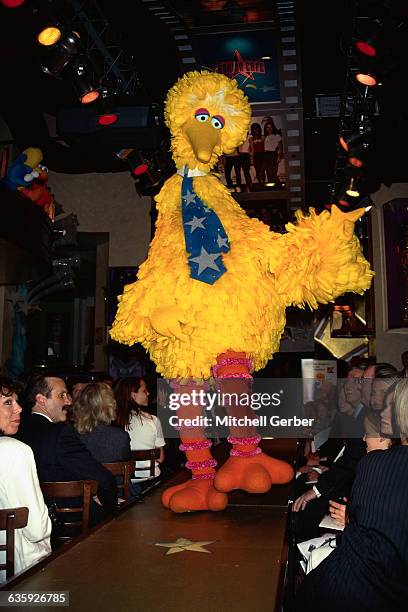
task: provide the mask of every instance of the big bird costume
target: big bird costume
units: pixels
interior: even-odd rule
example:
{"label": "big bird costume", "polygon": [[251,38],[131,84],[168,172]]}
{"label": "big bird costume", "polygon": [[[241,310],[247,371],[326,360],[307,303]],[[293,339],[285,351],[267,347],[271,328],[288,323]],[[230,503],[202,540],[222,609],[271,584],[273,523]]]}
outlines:
{"label": "big bird costume", "polygon": [[[348,291],[360,293],[369,288],[373,274],[354,233],[354,223],[365,211],[361,209],[345,214],[335,207],[318,215],[312,207],[307,215],[298,210],[295,224],[288,223],[285,234],[274,233],[259,220],[249,218],[215,175],[210,173],[221,154],[233,152],[245,139],[251,118],[251,107],[235,81],[220,74],[203,71],[186,73],[169,91],[165,107],[165,118],[172,137],[172,154],[178,170],[165,184],[156,198],[158,213],[155,235],[146,260],[140,267],[136,282],[125,287],[110,334],[113,339],[129,345],[139,342],[148,350],[160,373],[182,389],[188,380],[192,389],[196,380],[214,377],[219,384],[231,379],[246,385],[253,371],[262,368],[278,349],[285,322],[285,308],[292,305],[314,309]],[[164,491],[162,503],[176,512],[210,509],[221,510],[227,506],[227,492],[238,488],[254,493],[267,492],[272,484],[289,482],[293,474],[291,466],[261,452],[257,430],[241,432],[230,429],[231,456],[218,471],[203,430],[189,430],[180,430],[181,449],[185,451],[193,479]],[[188,406],[183,412],[194,414],[194,406]]]}

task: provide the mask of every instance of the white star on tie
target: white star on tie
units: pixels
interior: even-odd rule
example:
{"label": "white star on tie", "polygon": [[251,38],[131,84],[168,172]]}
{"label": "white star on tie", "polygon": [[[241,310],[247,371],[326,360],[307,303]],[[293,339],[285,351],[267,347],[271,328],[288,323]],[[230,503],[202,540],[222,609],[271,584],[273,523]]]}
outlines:
{"label": "white star on tie", "polygon": [[219,248],[225,247],[228,248],[228,240],[227,238],[223,238],[220,236],[218,236],[217,240],[217,244]]}
{"label": "white star on tie", "polygon": [[190,192],[188,189],[185,197],[184,195],[184,198],[186,206],[187,206],[191,203],[195,203],[195,199],[196,195],[195,196],[194,192]]}
{"label": "white star on tie", "polygon": [[211,208],[210,210],[207,206],[203,206],[205,213],[208,214],[211,212]]}
{"label": "white star on tie", "polygon": [[185,225],[190,225],[191,227],[191,232],[189,233],[193,233],[197,228],[204,229],[205,229],[203,222],[205,219],[205,217],[201,218],[197,218],[196,216],[193,216],[193,219],[190,221],[185,223]]}
{"label": "white star on tie", "polygon": [[210,268],[219,272],[220,270],[215,261],[222,253],[211,254],[206,251],[204,247],[201,247],[201,251],[200,256],[195,257],[190,259],[191,262],[195,262],[199,264],[198,271],[199,276],[205,269]]}

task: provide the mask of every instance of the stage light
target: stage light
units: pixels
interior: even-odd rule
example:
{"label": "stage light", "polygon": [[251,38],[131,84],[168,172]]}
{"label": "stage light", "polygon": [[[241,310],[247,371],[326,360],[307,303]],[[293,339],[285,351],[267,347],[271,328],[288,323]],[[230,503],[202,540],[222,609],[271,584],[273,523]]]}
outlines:
{"label": "stage light", "polygon": [[98,124],[102,126],[108,126],[113,125],[117,122],[119,118],[119,114],[116,110],[115,100],[110,96],[108,91],[106,88],[102,88],[100,99],[98,105]]}
{"label": "stage light", "polygon": [[135,181],[135,188],[139,196],[155,196],[160,190],[166,177],[169,176],[169,168],[165,158],[166,153],[162,150],[155,152],[150,152],[133,149],[121,149],[114,154],[127,164]]}
{"label": "stage light", "polygon": [[365,86],[372,87],[376,85],[377,85],[378,81],[377,77],[375,74],[371,72],[371,73],[363,71],[357,71],[355,77],[358,82]]}
{"label": "stage light", "polygon": [[368,56],[373,57],[377,56],[377,51],[374,45],[370,42],[366,40],[356,40],[355,43],[354,43],[359,52],[363,54]]}
{"label": "stage light", "polygon": [[339,142],[341,146],[344,150],[348,152],[349,148],[349,146],[347,140],[347,136],[343,134],[342,133],[339,137]]}
{"label": "stage light", "polygon": [[80,102],[83,104],[89,104],[93,102],[98,99],[100,93],[96,90],[92,90],[85,93],[80,96]]}
{"label": "stage light", "polygon": [[367,201],[369,190],[369,186],[364,175],[356,169],[350,167],[347,171],[348,176],[347,176],[341,181],[333,194],[332,202],[344,210],[353,210],[367,205]]}
{"label": "stage light", "polygon": [[61,30],[57,26],[53,25],[54,26],[47,26],[38,34],[37,39],[40,44],[44,46],[51,46],[55,44],[60,40],[61,36]]}
{"label": "stage light", "polygon": [[61,38],[55,46],[52,46],[44,57],[41,66],[43,72],[52,76],[58,77],[62,71],[70,62],[77,53],[78,52],[79,36],[76,32],[70,32]]}
{"label": "stage light", "polygon": [[118,121],[119,115],[115,113],[106,113],[108,114],[103,114],[98,116],[98,124],[103,126],[107,126],[115,124]]}
{"label": "stage light", "polygon": [[23,4],[25,0],[1,0],[2,4],[7,8],[16,8]]}
{"label": "stage light", "polygon": [[92,76],[84,58],[82,58],[75,67],[74,71],[75,75],[74,87],[75,87],[79,99],[82,104],[89,104],[95,101],[100,97],[100,93],[97,89]]}
{"label": "stage light", "polygon": [[346,195],[350,196],[352,198],[357,198],[360,196],[360,192],[357,186],[357,182],[355,178],[353,176],[350,180],[349,186],[346,190]]}
{"label": "stage light", "polygon": [[148,167],[146,171],[139,175],[138,181],[136,181],[135,186],[137,193],[141,196],[149,196],[153,197],[159,192],[162,186],[164,181],[164,177],[162,171],[158,168],[153,165]]}
{"label": "stage light", "polygon": [[352,130],[349,129],[342,132],[339,137],[339,142],[342,149],[348,153],[348,160],[351,165],[358,167],[364,166],[371,143],[372,137],[372,126],[370,120],[366,117],[364,117],[356,128]]}
{"label": "stage light", "polygon": [[132,169],[132,174],[136,176],[139,176],[143,174],[149,170],[149,168],[148,164],[144,163],[142,164],[141,164]]}
{"label": "stage light", "polygon": [[356,63],[353,71],[356,80],[363,85],[367,87],[372,87],[378,84],[378,77],[379,65],[376,57],[371,57],[367,55],[362,55],[356,59]]}

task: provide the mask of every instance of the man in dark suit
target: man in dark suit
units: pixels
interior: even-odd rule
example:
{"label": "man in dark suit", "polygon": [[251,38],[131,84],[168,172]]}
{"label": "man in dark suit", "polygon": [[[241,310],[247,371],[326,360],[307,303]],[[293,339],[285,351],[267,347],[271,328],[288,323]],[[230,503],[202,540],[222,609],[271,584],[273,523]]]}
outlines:
{"label": "man in dark suit", "polygon": [[[337,501],[344,496],[349,497],[354,478],[357,465],[366,452],[366,445],[360,437],[360,428],[364,428],[364,419],[368,413],[369,407],[374,408],[372,404],[372,392],[373,382],[378,382],[377,379],[388,378],[394,379],[397,374],[394,366],[384,363],[374,365],[370,365],[364,370],[362,378],[354,380],[355,384],[349,385],[349,390],[346,394],[346,400],[354,404],[354,412],[357,416],[354,421],[356,429],[347,432],[349,436],[354,434],[354,437],[347,437],[344,441],[344,446],[329,470],[318,477],[317,484],[305,492],[296,499],[293,505],[293,512],[303,511],[296,522],[297,541],[302,541],[319,535],[318,524],[323,516],[328,513],[330,499]],[[353,382],[353,376],[348,377],[348,382]],[[378,411],[382,404],[382,399],[379,406]]]}
{"label": "man in dark suit", "polygon": [[[35,377],[30,381],[26,390],[26,399],[28,404],[32,406],[32,413],[26,419],[21,432],[18,437],[32,448],[36,463],[39,481],[52,481],[96,480],[98,483],[97,500],[91,500],[90,517],[90,527],[94,525],[105,518],[117,508],[117,491],[115,477],[97,461],[93,457],[79,438],[71,424],[66,423],[67,411],[72,403],[64,382],[61,378],[44,376],[40,375]],[[82,504],[78,501],[78,506]]]}

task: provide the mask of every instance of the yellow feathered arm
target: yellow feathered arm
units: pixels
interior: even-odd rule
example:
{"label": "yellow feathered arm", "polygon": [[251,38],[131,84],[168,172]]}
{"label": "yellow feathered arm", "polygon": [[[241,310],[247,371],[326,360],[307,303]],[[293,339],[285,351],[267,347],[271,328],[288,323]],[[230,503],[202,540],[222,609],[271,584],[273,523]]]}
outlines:
{"label": "yellow feathered arm", "polygon": [[303,307],[308,304],[310,308],[316,309],[319,303],[324,304],[347,292],[362,293],[370,287],[374,272],[370,269],[369,262],[365,259],[358,239],[354,232],[354,224],[365,212],[364,207],[346,214],[342,212],[333,204],[330,214],[327,210],[318,215],[313,207],[309,209],[309,216],[300,211],[296,212],[296,224],[289,223],[286,227],[288,233],[283,235],[273,245],[274,252],[270,258],[270,271],[274,273],[278,281],[277,286],[280,294],[283,294],[287,305]]}

